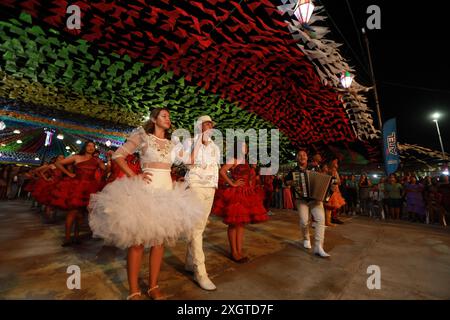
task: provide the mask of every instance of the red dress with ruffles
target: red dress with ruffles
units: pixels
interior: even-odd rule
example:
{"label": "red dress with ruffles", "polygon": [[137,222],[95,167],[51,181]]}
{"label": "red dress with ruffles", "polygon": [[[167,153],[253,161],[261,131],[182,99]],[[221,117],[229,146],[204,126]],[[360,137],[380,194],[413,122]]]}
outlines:
{"label": "red dress with ruffles", "polygon": [[78,163],[74,165],[76,177],[71,178],[67,176],[61,179],[54,187],[51,193],[51,201],[50,205],[57,207],[63,210],[71,210],[84,208],[88,206],[90,195],[100,190],[101,186],[96,177],[96,170],[100,167],[98,158],[91,158],[91,159]]}
{"label": "red dress with ruffles", "polygon": [[231,173],[233,180],[244,179],[245,185],[238,187],[227,187],[222,183],[219,184],[219,188],[216,192],[212,212],[213,215],[221,216],[224,223],[229,225],[255,223],[263,222],[268,220],[267,210],[263,207],[263,199],[262,188],[256,186],[256,177],[255,170],[247,164],[239,164],[233,169]]}
{"label": "red dress with ruffles", "polygon": [[34,191],[35,185],[37,181],[37,179],[33,177],[34,178],[31,178],[26,181],[24,186],[23,189],[25,192],[29,192],[32,193]]}
{"label": "red dress with ruffles", "polygon": [[45,205],[50,205],[53,198],[51,193],[56,184],[62,179],[63,175],[62,171],[56,168],[49,171],[51,174],[50,180],[46,180],[42,178],[38,179],[34,187],[32,194],[33,198],[39,203]]}

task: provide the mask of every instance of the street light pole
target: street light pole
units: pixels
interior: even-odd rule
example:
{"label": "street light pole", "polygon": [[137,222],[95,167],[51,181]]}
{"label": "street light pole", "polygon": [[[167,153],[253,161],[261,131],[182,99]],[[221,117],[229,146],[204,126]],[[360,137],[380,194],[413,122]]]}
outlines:
{"label": "street light pole", "polygon": [[438,120],[436,119],[432,120],[436,123],[436,126],[439,138],[441,149],[443,157],[444,163],[447,160],[446,157],[445,153],[442,139],[438,123]]}

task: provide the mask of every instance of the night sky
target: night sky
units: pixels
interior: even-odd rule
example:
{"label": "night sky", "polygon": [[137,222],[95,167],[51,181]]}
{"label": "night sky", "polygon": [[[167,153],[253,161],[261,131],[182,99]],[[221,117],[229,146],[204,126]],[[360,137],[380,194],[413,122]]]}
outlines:
{"label": "night sky", "polygon": [[[368,6],[375,4],[381,7],[381,30],[367,30],[371,49],[372,59],[380,97],[381,112],[383,121],[393,117],[397,118],[399,142],[417,144],[441,151],[435,124],[429,116],[435,111],[440,111],[443,115],[439,122],[445,150],[450,153],[450,53],[443,43],[449,41],[450,17],[447,10],[439,9],[439,4],[435,2],[423,2],[422,4],[408,1],[327,0],[321,2],[351,47],[346,44],[334,25],[328,20],[333,32],[326,36],[345,45],[341,47],[341,53],[350,60],[350,64],[358,69],[357,80],[364,85],[371,85],[364,40],[361,47],[347,3],[349,3],[359,30],[365,25],[369,16],[366,12]],[[375,124],[377,126],[374,98],[369,103],[374,112]],[[369,97],[373,97],[373,93],[369,91]]]}

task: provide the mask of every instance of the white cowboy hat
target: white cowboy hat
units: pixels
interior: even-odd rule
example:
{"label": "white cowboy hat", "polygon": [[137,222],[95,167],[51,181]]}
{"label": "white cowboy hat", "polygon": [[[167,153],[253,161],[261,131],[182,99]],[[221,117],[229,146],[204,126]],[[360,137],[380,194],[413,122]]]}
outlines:
{"label": "white cowboy hat", "polygon": [[206,115],[203,115],[198,118],[196,123],[198,124],[196,125],[200,125],[205,122],[210,122],[214,125],[216,125],[216,123],[212,120],[210,116]]}

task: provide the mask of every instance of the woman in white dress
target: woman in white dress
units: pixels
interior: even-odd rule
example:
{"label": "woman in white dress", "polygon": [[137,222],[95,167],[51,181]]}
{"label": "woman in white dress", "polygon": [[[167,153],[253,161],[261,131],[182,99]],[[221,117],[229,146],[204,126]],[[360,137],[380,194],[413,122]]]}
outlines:
{"label": "woman in white dress", "polygon": [[[148,121],[132,133],[127,140],[114,154],[112,158],[126,174],[128,178],[118,179],[108,185],[100,192],[91,196],[89,207],[90,211],[89,223],[94,235],[103,238],[105,242],[120,248],[128,248],[127,269],[130,295],[126,299],[140,299],[141,295],[138,283],[138,278],[145,246],[150,246],[149,275],[149,289],[146,293],[153,299],[159,299],[164,298],[157,283],[164,251],[164,243],[172,244],[182,236],[189,237],[192,229],[198,222],[202,215],[202,208],[191,191],[180,187],[174,189],[170,175],[175,144],[169,141],[171,124],[169,110],[162,108],[153,110]],[[136,151],[140,153],[140,163],[143,174],[137,176],[127,165],[125,158]]]}

